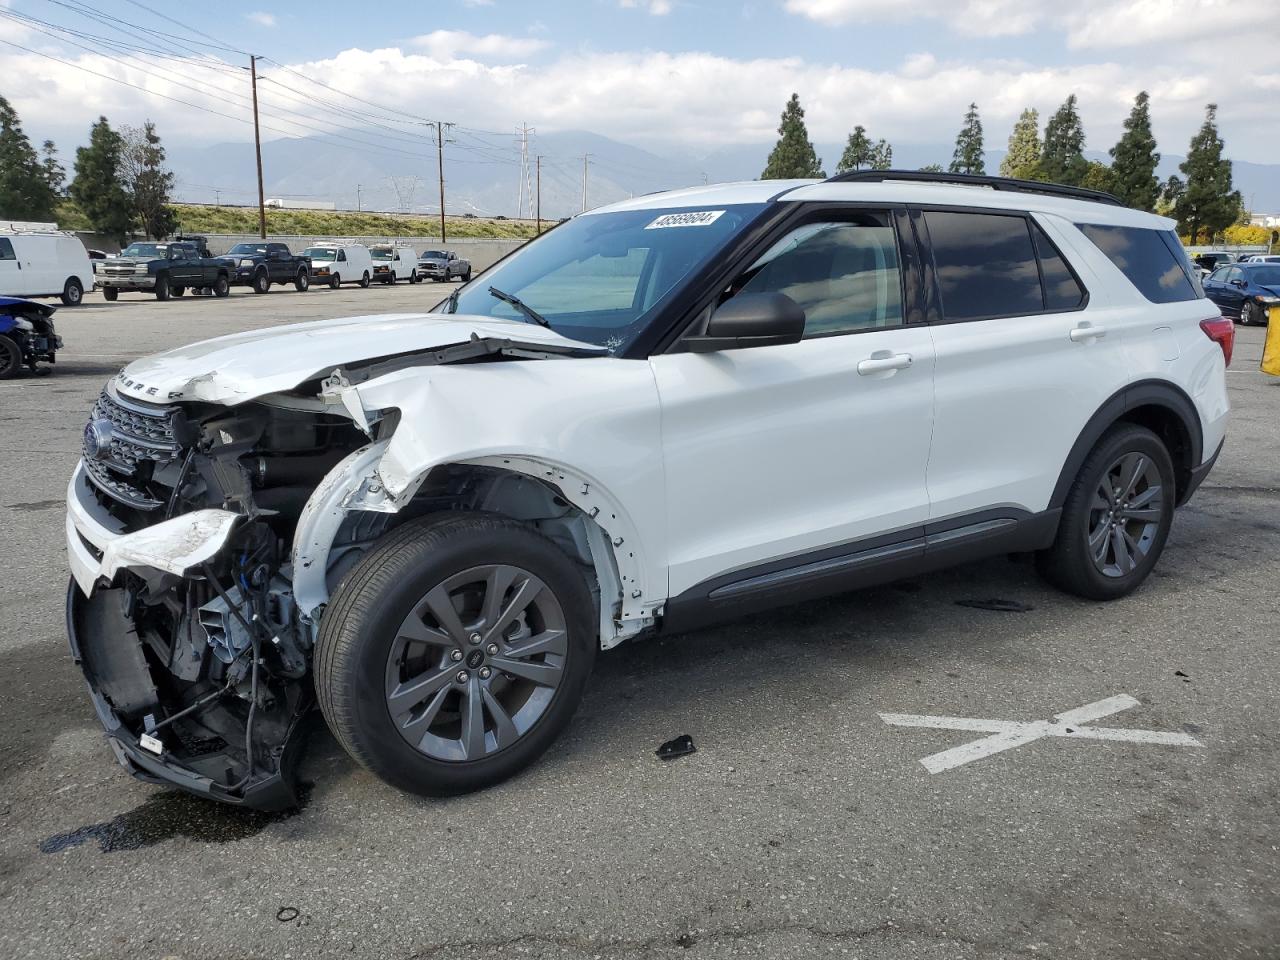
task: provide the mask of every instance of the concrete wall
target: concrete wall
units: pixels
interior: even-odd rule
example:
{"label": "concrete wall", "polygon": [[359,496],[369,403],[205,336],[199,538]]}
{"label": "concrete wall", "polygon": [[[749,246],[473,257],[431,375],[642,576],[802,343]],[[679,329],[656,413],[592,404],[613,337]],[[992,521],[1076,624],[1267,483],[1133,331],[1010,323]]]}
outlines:
{"label": "concrete wall", "polygon": [[[454,251],[459,256],[470,260],[474,269],[478,271],[486,268],[525,242],[519,239],[467,239],[450,240],[445,248]],[[348,237],[354,242],[367,244],[397,241],[411,245],[418,253],[441,246],[438,241],[431,238],[382,237]],[[223,235],[207,234],[210,252],[220,256],[237,243],[259,241],[257,235]],[[333,239],[333,236],[293,236],[271,235],[269,241],[286,243],[293,252],[297,253],[319,240]],[[101,249],[109,253],[119,252],[120,246],[91,233],[81,231],[78,235],[87,248]]]}

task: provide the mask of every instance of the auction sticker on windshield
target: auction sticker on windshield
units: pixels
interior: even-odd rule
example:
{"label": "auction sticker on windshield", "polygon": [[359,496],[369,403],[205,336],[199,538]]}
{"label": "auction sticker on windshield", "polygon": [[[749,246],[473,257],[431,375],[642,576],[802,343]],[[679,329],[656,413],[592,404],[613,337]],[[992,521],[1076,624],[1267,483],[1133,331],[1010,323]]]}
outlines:
{"label": "auction sticker on windshield", "polygon": [[646,230],[679,227],[693,227],[710,225],[726,212],[722,210],[714,210],[712,211],[692,211],[662,215],[658,217],[645,227]]}

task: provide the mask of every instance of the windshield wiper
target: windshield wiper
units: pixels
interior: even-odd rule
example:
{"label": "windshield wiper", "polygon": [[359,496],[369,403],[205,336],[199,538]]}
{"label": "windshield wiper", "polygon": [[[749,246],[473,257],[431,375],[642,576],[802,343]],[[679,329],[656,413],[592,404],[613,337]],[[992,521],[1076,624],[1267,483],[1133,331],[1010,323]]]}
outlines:
{"label": "windshield wiper", "polygon": [[491,286],[487,289],[490,295],[511,305],[523,314],[527,319],[549,329],[551,324],[539,313],[518,298],[495,287]]}

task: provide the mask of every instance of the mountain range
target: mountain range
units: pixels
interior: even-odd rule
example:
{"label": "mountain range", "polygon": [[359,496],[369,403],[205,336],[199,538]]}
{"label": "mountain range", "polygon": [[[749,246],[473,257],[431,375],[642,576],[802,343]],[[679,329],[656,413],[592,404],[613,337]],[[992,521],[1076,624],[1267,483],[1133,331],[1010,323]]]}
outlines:
{"label": "mountain range", "polygon": [[[583,160],[586,156],[586,206],[593,207],[631,196],[701,183],[758,178],[772,144],[731,145],[698,155],[677,149],[647,149],[581,130],[539,135],[530,145],[525,188],[521,190],[522,168],[514,137],[507,146],[463,134],[445,143],[446,210],[451,214],[531,216],[535,174],[534,154],[542,154],[541,216],[553,220],[583,209]],[[352,146],[353,134],[348,133],[269,141],[262,145],[265,195],[270,198],[332,202],[337,208],[426,213],[440,210],[435,144],[393,146],[392,151]],[[169,146],[167,160],[178,177],[174,197],[179,201],[253,205],[257,198],[252,144],[224,143],[200,147]],[[1234,180],[1251,212],[1280,213],[1280,165],[1234,161]],[[894,167],[906,169],[950,161],[951,147],[945,144],[903,144],[894,146]],[[815,144],[827,172],[833,172],[844,145]],[[1176,172],[1183,156],[1164,155],[1156,172],[1162,179]],[[986,151],[986,169],[996,172],[1005,151]],[[1090,159],[1107,160],[1104,152],[1085,152]]]}

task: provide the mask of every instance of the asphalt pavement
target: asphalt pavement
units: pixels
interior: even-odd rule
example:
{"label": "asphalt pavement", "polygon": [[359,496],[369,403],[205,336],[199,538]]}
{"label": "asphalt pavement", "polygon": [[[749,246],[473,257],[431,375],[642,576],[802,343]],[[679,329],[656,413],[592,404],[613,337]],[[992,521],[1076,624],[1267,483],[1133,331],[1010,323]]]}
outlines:
{"label": "asphalt pavement", "polygon": [[[1193,958],[1274,960],[1280,947],[1280,669],[1276,654],[1280,600],[1280,380],[1258,373],[1263,330],[1240,330],[1228,379],[1234,412],[1220,464],[1178,519],[1156,574],[1136,595],[1107,605],[1076,600],[1045,587],[1024,558],[1002,558],[692,634],[625,645],[599,658],[586,700],[566,734],[529,772],[480,794],[435,802],[399,794],[350,761],[318,722],[301,775],[311,786],[302,809],[282,818],[246,814],[131,780],[109,751],[64,641],[63,499],[89,408],[105,380],[131,358],[210,336],[303,319],[424,309],[448,292],[443,285],[410,286],[186,299],[165,303],[126,294],[113,305],[96,295],[56,316],[67,345],[52,376],[0,383],[0,956],[16,958],[590,958],[852,957],[865,958]],[[951,753],[938,773],[920,761],[995,734],[1008,749]],[[688,733],[698,752],[663,763],[655,748]],[[1098,728],[1157,732],[1101,739]]]}

